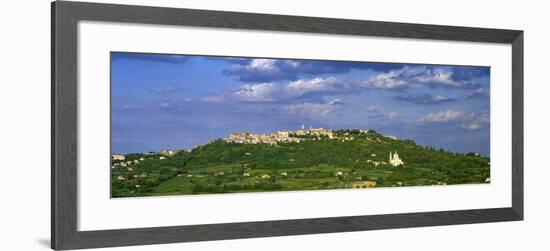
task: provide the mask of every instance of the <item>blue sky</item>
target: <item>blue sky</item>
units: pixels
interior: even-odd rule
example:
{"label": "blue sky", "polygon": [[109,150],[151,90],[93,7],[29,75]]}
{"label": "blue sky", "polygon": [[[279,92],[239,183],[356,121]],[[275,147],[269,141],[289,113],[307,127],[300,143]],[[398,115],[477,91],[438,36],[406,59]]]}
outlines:
{"label": "blue sky", "polygon": [[264,133],[278,130],[297,129],[302,125],[335,129],[343,128],[374,129],[381,133],[414,140],[419,144],[439,147],[458,152],[477,152],[489,156],[489,109],[490,67],[456,66],[286,59],[169,55],[111,52],[112,124],[112,151],[118,153],[158,151],[162,149],[188,149],[216,138],[224,138],[231,132],[247,131],[257,133]]}

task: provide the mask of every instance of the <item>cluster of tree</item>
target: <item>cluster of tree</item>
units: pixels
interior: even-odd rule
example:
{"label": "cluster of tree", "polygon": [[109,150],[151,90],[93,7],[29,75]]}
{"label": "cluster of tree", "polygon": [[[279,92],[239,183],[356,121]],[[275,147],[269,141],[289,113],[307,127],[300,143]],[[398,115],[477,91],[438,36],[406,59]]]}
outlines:
{"label": "cluster of tree", "polygon": [[166,181],[173,178],[179,174],[185,174],[187,171],[182,164],[188,157],[187,152],[183,151],[173,156],[160,160],[161,154],[129,154],[125,156],[125,161],[130,161],[144,159],[137,164],[132,164],[125,167],[119,167],[111,169],[111,184],[112,197],[135,196],[139,196],[153,192],[153,188]]}

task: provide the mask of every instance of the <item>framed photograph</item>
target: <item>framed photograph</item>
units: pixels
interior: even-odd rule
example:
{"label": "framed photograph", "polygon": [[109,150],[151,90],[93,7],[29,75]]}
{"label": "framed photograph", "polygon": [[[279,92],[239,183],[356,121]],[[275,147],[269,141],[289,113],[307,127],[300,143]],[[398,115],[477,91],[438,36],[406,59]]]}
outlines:
{"label": "framed photograph", "polygon": [[57,250],[369,230],[523,220],[523,31],[511,30],[291,16],[60,1],[52,3],[52,247]]}

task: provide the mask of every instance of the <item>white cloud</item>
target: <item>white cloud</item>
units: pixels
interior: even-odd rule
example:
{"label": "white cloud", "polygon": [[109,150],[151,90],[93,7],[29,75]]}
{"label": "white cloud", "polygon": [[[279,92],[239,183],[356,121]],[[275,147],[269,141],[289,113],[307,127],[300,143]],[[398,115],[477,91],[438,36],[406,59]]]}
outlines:
{"label": "white cloud", "polygon": [[331,105],[342,105],[345,103],[339,99],[335,99],[331,101],[328,103]]}
{"label": "white cloud", "polygon": [[466,122],[468,123],[461,124],[460,127],[467,130],[476,130],[481,128],[483,126],[479,123],[473,122]]}
{"label": "white cloud", "polygon": [[386,89],[394,89],[413,88],[422,85],[426,85],[436,87],[463,88],[471,88],[475,85],[470,81],[453,79],[453,71],[448,68],[444,68],[420,66],[411,67],[407,66],[400,69],[390,71],[385,73],[381,73],[374,76],[363,82],[362,85],[367,88]]}
{"label": "white cloud", "polygon": [[208,103],[223,103],[225,101],[225,97],[221,96],[207,96],[202,99],[203,102]]}
{"label": "white cloud", "polygon": [[464,96],[466,98],[473,98],[477,97],[481,98],[485,98],[490,96],[490,90],[487,88],[482,88],[484,87],[480,88],[479,88],[466,93]]}
{"label": "white cloud", "polygon": [[481,114],[476,116],[471,120],[467,121],[461,124],[460,127],[467,130],[477,130],[485,127],[485,126],[490,124],[490,118],[489,114]]}
{"label": "white cloud", "polygon": [[402,74],[402,70],[395,70],[385,73],[381,73],[375,76],[374,76],[363,82],[363,87],[369,88],[384,89],[397,89],[402,88],[407,86],[407,82],[398,77]]}
{"label": "white cloud", "polygon": [[437,122],[435,123],[445,122],[462,121],[468,118],[470,118],[475,114],[471,113],[466,113],[466,112],[449,109],[449,110],[442,111],[435,113],[430,113],[417,119],[418,122]]}
{"label": "white cloud", "polygon": [[412,79],[418,82],[426,84],[435,83],[446,86],[454,87],[458,87],[462,84],[452,79],[453,71],[437,68],[434,69],[425,69],[422,73],[418,75],[413,77]]}
{"label": "white cloud", "polygon": [[254,69],[264,71],[272,71],[277,69],[275,65],[275,64],[277,61],[278,60],[268,59],[252,59],[249,64],[245,66],[244,67],[248,69]]}
{"label": "white cloud", "polygon": [[268,83],[250,84],[245,84],[232,94],[234,98],[241,101],[256,102],[268,102],[296,98],[311,93],[341,92],[352,87],[347,82],[335,77],[328,77],[326,78],[317,78],[302,80],[292,81],[285,84]]}
{"label": "white cloud", "polygon": [[301,96],[307,93],[316,92],[337,92],[352,88],[351,83],[335,77],[321,78],[316,78],[305,80],[299,80],[293,81],[289,83],[284,87],[284,90],[288,96]]}
{"label": "white cloud", "polygon": [[446,110],[436,113],[430,113],[417,119],[418,122],[429,123],[436,123],[457,122],[461,128],[468,130],[477,130],[485,127],[490,124],[490,119],[489,114],[484,113],[478,114],[471,112],[466,112],[454,110]]}
{"label": "white cloud", "polygon": [[262,83],[260,84],[247,84],[242,86],[238,91],[234,92],[234,96],[239,100],[245,101],[256,102],[274,101],[276,99],[281,97],[277,95],[280,91],[276,84],[270,83]]}
{"label": "white cloud", "polygon": [[375,105],[370,105],[372,106],[367,107],[367,111],[370,112],[382,112],[384,111],[384,107]]}
{"label": "white cloud", "polygon": [[389,112],[388,114],[388,118],[391,119],[396,119],[400,117],[402,115],[398,112]]}
{"label": "white cloud", "polygon": [[276,66],[277,60],[271,59],[254,59],[246,64],[234,64],[232,65],[230,70],[233,71],[244,72],[253,71],[268,72],[278,70]]}
{"label": "white cloud", "polygon": [[432,105],[448,102],[454,101],[456,99],[444,97],[439,95],[434,95],[426,93],[423,94],[419,94],[417,95],[413,94],[405,95],[400,95],[393,98],[396,100],[410,102],[415,104]]}
{"label": "white cloud", "polygon": [[438,95],[433,97],[433,101],[438,102],[449,100],[448,98],[441,96]]}
{"label": "white cloud", "polygon": [[237,79],[241,81],[253,83],[262,82],[269,82],[279,80],[293,80],[297,79],[297,73],[295,70],[299,65],[298,63],[288,60],[262,59],[253,59],[248,62],[241,62],[236,64],[232,64],[229,68],[224,71],[224,74],[229,75],[237,76]]}
{"label": "white cloud", "polygon": [[140,107],[139,106],[131,105],[123,105],[121,109],[125,111],[132,111],[140,109]]}
{"label": "white cloud", "polygon": [[162,102],[158,104],[157,107],[160,108],[169,108],[173,106],[169,103],[167,102],[166,102]]}
{"label": "white cloud", "polygon": [[334,100],[326,104],[318,103],[305,103],[288,105],[284,107],[284,110],[293,115],[297,115],[308,116],[314,118],[323,118],[332,112],[338,110],[341,106],[341,101],[337,100]]}
{"label": "white cloud", "polygon": [[[324,77],[318,77],[306,79],[300,79],[288,82],[269,81],[243,85],[233,95],[237,100],[253,102],[268,102],[301,97],[310,94],[319,94],[350,93],[364,91],[370,89],[400,90],[408,88],[415,88],[427,85],[432,87],[437,86],[469,89],[477,86],[465,80],[457,81],[452,79],[453,73],[452,69],[444,68],[420,66],[407,66],[400,69],[379,73],[365,80],[350,80],[334,76]],[[267,59],[255,59],[244,65],[235,65],[238,67],[276,74],[280,71],[281,65],[292,68],[296,62],[290,61]],[[412,97],[417,99],[419,98],[430,99],[423,101],[415,101],[427,104],[435,104],[454,100],[442,96],[426,95],[419,97]],[[240,77],[245,77],[256,78],[252,75],[245,74]],[[402,100],[409,101],[411,97],[404,97]]]}

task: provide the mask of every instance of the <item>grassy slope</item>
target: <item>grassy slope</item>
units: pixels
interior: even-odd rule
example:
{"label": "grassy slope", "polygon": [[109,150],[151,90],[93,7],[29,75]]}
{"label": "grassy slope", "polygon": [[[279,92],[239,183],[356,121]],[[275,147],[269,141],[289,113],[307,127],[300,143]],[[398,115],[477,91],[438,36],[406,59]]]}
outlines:
{"label": "grassy slope", "polygon": [[[362,180],[377,181],[377,187],[449,184],[483,183],[489,175],[489,159],[471,154],[460,154],[448,152],[441,149],[427,148],[415,144],[411,141],[393,140],[382,136],[374,132],[350,134],[344,135],[342,131],[339,136],[344,137],[354,136],[353,140],[328,139],[310,140],[299,143],[285,143],[276,145],[260,144],[233,144],[218,140],[194,149],[190,152],[181,152],[164,160],[158,160],[158,156],[145,156],[150,158],[133,167],[132,171],[122,168],[113,169],[113,197],[159,195],[267,191],[327,189],[349,188],[351,183]],[[370,161],[387,161],[389,152],[397,151],[406,164],[400,168],[385,164],[375,165]],[[343,177],[336,177],[335,172],[343,172]],[[147,177],[133,178],[138,174],[146,174]],[[123,176],[127,180],[116,180],[119,175]]]}

